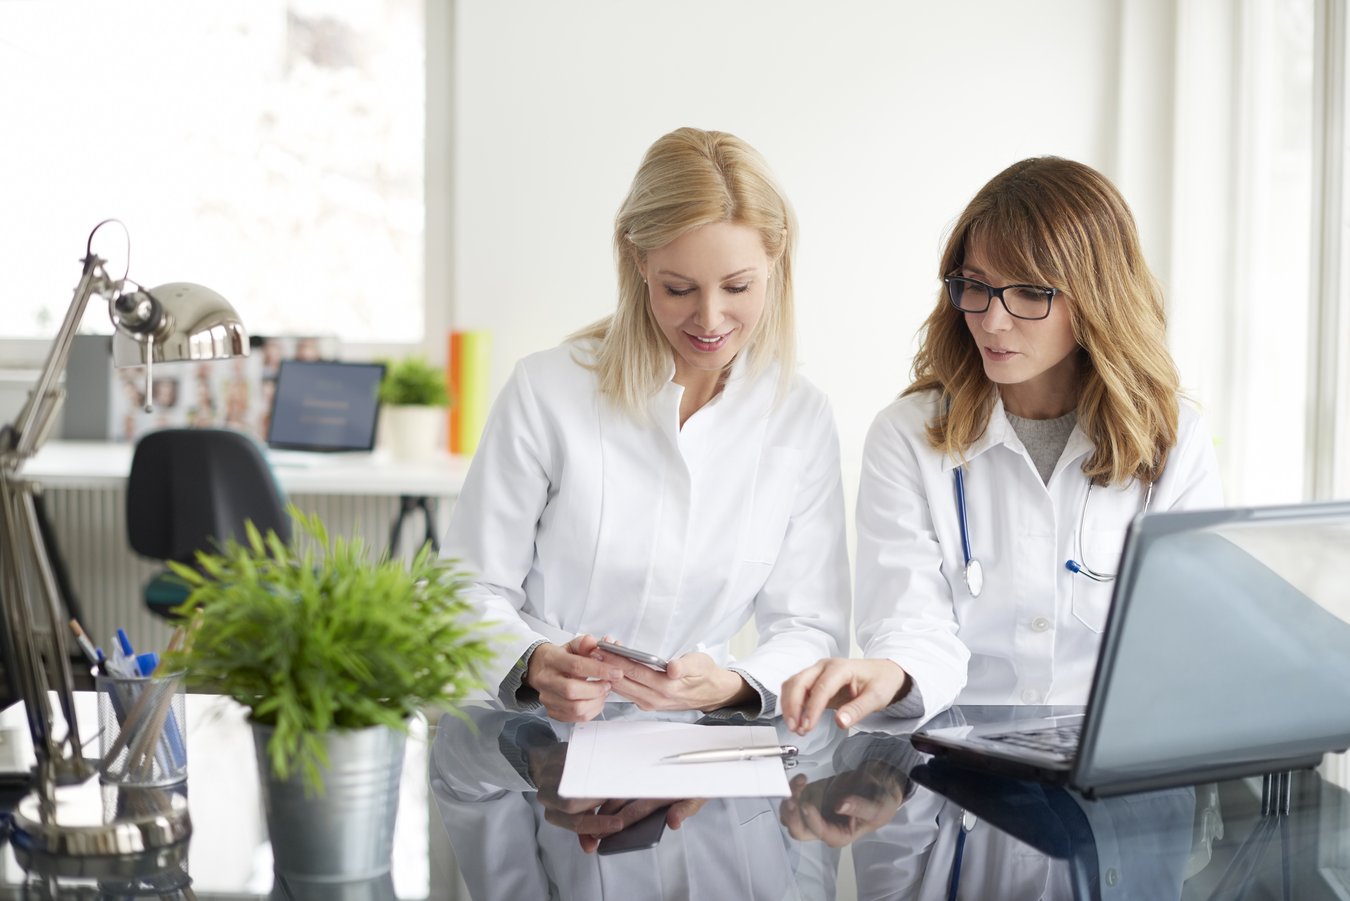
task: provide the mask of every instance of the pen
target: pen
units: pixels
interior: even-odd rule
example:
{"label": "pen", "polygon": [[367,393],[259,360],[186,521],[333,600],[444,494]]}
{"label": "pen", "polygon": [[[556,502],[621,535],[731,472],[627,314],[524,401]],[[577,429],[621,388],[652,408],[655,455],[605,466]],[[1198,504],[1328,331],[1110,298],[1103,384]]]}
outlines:
{"label": "pen", "polygon": [[798,747],[790,745],[756,746],[716,749],[687,752],[663,757],[661,762],[693,763],[735,761],[769,757],[775,757],[788,759],[795,758],[798,753]]}
{"label": "pen", "polygon": [[93,666],[98,666],[100,662],[98,652],[76,619],[72,618],[69,622],[70,627],[75,635],[78,644],[82,652]]}

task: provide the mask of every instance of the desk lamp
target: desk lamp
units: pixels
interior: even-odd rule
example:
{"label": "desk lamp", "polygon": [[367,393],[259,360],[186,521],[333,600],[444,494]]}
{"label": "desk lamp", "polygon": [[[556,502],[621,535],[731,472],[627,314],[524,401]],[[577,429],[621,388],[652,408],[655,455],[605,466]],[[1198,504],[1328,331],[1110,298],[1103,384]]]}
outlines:
{"label": "desk lamp", "polygon": [[[36,384],[14,423],[0,427],[0,595],[11,686],[24,702],[37,761],[35,794],[19,807],[18,826],[34,850],[53,855],[108,855],[141,852],[183,840],[191,831],[185,804],[138,818],[126,816],[105,824],[63,823],[56,789],[86,781],[95,772],[84,756],[74,710],[67,621],[39,526],[34,499],[38,487],[20,476],[23,464],[43,445],[66,391],[57,383],[65,368],[72,342],[91,296],[105,299],[114,328],[113,361],[117,367],[146,366],[146,411],[152,410],[152,367],[156,362],[199,361],[247,355],[248,337],[231,305],[216,293],[195,284],[175,283],[148,290],[125,277],[113,278],[91,247],[100,228],[116,220],[104,220],[89,234],[81,279]],[[63,722],[54,718],[53,695]]]}

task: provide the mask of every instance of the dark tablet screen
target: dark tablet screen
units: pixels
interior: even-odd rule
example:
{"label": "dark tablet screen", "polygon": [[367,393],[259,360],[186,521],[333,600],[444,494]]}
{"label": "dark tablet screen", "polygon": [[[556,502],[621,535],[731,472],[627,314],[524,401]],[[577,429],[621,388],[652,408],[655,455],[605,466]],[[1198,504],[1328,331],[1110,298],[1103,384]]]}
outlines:
{"label": "dark tablet screen", "polygon": [[272,448],[317,451],[370,451],[374,448],[379,410],[378,387],[384,373],[384,363],[286,360],[282,362],[277,376],[267,437],[268,446]]}

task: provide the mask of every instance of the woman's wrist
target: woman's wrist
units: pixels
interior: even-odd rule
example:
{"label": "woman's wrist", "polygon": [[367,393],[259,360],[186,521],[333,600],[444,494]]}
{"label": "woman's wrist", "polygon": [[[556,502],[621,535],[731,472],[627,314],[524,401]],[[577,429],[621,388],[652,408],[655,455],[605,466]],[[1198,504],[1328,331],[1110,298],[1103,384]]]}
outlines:
{"label": "woman's wrist", "polygon": [[712,709],[742,706],[757,697],[757,692],[741,674],[729,669],[720,668],[719,678],[723,685],[721,695],[722,701],[714,705]]}

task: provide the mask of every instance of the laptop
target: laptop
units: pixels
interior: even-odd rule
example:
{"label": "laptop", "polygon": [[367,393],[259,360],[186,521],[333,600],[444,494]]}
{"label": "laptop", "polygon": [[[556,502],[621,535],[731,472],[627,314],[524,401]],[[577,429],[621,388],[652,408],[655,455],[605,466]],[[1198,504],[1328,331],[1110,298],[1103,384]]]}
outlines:
{"label": "laptop", "polygon": [[1069,786],[1092,798],[1317,766],[1325,752],[1350,748],[1350,501],[1273,507],[1149,513],[1135,519],[1128,532],[1087,706],[1081,714],[925,728],[911,736],[915,748],[962,766]]}
{"label": "laptop", "polygon": [[308,463],[325,455],[342,454],[346,460],[355,455],[369,455],[375,446],[380,408],[378,389],[386,368],[383,363],[284,360],[279,367],[272,402],[267,438],[270,460],[275,463]]}

